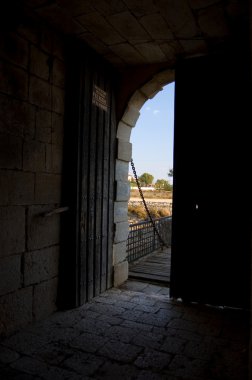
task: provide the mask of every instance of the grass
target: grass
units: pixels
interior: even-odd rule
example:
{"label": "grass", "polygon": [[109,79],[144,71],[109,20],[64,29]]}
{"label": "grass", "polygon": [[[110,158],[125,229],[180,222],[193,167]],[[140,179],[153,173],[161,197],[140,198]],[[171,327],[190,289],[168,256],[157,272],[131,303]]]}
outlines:
{"label": "grass", "polygon": [[[147,220],[148,218],[147,212],[146,211],[143,205],[136,205],[138,206],[129,205],[128,208],[128,215],[130,219],[135,218],[142,220]],[[171,215],[170,209],[166,207],[149,206],[148,208],[153,219],[157,218],[169,216]]]}
{"label": "grass", "polygon": [[[146,199],[171,199],[172,197],[172,193],[171,191],[159,190],[155,190],[153,191],[143,191],[143,194]],[[140,195],[138,189],[131,189],[130,193],[130,197],[140,197]]]}

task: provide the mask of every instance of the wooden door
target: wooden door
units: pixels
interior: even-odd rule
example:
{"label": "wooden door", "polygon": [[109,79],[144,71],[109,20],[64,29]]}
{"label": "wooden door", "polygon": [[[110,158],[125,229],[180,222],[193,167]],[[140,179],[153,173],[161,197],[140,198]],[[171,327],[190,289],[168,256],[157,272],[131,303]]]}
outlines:
{"label": "wooden door", "polygon": [[234,60],[233,56],[216,56],[209,58],[195,58],[179,63],[176,72],[175,106],[174,167],[174,197],[171,285],[171,295],[187,300],[220,305],[247,307],[249,300],[249,258],[250,244],[249,217],[250,209],[249,182],[250,160],[248,137],[249,125],[248,116],[248,70],[244,64],[245,60]]}
{"label": "wooden door", "polygon": [[113,231],[114,179],[116,127],[115,116],[114,85],[114,75],[109,66],[88,48],[84,48],[80,45],[73,45],[71,49],[71,57],[68,68],[69,72],[66,104],[67,106],[65,146],[65,164],[64,203],[70,205],[70,212],[65,217],[64,225],[63,270],[65,274],[62,278],[68,285],[63,285],[64,305],[79,306],[112,286],[112,253]]}

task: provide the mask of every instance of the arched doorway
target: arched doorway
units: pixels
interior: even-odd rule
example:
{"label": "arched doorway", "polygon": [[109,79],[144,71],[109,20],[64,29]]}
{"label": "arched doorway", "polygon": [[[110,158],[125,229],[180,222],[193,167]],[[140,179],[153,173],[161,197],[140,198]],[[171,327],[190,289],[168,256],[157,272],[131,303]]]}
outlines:
{"label": "arched doorway", "polygon": [[129,101],[125,112],[118,125],[117,133],[118,145],[118,151],[115,170],[116,190],[116,198],[114,208],[115,235],[114,239],[113,250],[114,276],[114,285],[117,286],[124,282],[128,277],[128,262],[126,259],[126,245],[128,234],[128,218],[127,214],[129,194],[128,171],[129,163],[132,156],[132,146],[130,142],[130,138],[132,130],[135,126],[140,114],[140,110],[147,100],[153,98],[158,92],[162,90],[163,86],[168,84],[174,81],[174,71],[169,69],[161,72],[154,76],[151,81],[148,82],[134,93]]}

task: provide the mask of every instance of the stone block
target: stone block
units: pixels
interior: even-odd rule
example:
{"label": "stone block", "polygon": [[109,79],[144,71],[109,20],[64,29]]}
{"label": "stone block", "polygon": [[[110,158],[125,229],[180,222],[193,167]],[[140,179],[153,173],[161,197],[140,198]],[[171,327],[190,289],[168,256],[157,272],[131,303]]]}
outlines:
{"label": "stone block", "polygon": [[156,0],[156,4],[159,8],[167,22],[169,27],[176,36],[184,37],[187,38],[192,37],[196,35],[198,30],[196,24],[192,11],[189,6],[188,3],[183,0],[178,0],[175,2],[172,0]]}
{"label": "stone block", "polygon": [[12,66],[10,63],[4,62],[0,62],[0,91],[24,100],[27,99],[28,91],[28,73],[24,70],[20,68]]}
{"label": "stone block", "polygon": [[0,336],[5,336],[24,326],[31,322],[32,322],[32,303],[33,291],[32,286],[28,288],[20,289],[15,292],[0,297],[0,308],[1,312],[0,327]]}
{"label": "stone block", "polygon": [[45,281],[57,276],[58,275],[59,257],[59,247],[57,246],[44,249],[25,253],[24,258],[24,282],[25,286],[33,284],[37,284],[43,281]]}
{"label": "stone block", "polygon": [[46,172],[52,172],[52,145],[50,144],[46,144],[45,146],[46,162]]}
{"label": "stone block", "polygon": [[25,248],[25,208],[20,206],[5,206],[0,208],[0,223],[1,227],[0,232],[0,256],[8,256],[15,253],[19,253],[24,252]]}
{"label": "stone block", "polygon": [[125,241],[117,244],[113,244],[113,265],[123,262],[126,258],[127,254],[126,249],[127,242]]}
{"label": "stone block", "polygon": [[130,186],[128,181],[117,181],[116,184],[116,200],[119,201],[126,201],[128,202],[130,195]]}
{"label": "stone block", "polygon": [[64,119],[62,115],[59,115],[55,113],[53,113],[52,116],[52,143],[55,144],[59,145],[63,145],[64,133]]}
{"label": "stone block", "polygon": [[44,28],[41,32],[41,36],[40,45],[41,49],[47,53],[52,54],[53,48],[53,32],[49,29]]}
{"label": "stone block", "polygon": [[116,181],[127,181],[128,179],[128,174],[129,166],[128,162],[123,161],[119,160],[116,160],[115,178]]}
{"label": "stone block", "polygon": [[154,2],[149,0],[141,1],[136,2],[136,0],[124,0],[124,2],[134,15],[138,18],[139,18],[145,15],[146,14],[155,13],[157,12],[157,8],[155,7]]}
{"label": "stone block", "polygon": [[114,265],[114,287],[116,287],[120,285],[125,282],[128,278],[128,261],[125,261]]}
{"label": "stone block", "polygon": [[17,26],[17,30],[18,34],[24,38],[26,40],[35,44],[37,44],[39,40],[39,31],[37,25],[35,21],[31,19],[26,19],[26,23],[22,23]]}
{"label": "stone block", "polygon": [[128,64],[144,64],[144,59],[137,50],[133,46],[126,42],[124,43],[113,45],[110,46],[110,50],[112,50],[114,54],[115,54],[121,58],[122,60]]}
{"label": "stone block", "polygon": [[107,45],[112,45],[117,44],[123,41],[125,41],[124,40],[116,30],[112,27],[110,21],[108,24],[108,22],[100,13],[96,12],[92,12],[92,13],[82,15],[77,18],[78,22],[85,27],[96,36],[100,39]]}
{"label": "stone block", "polygon": [[152,14],[148,14],[142,17],[140,20],[141,23],[147,32],[151,35],[154,40],[165,40],[163,39],[170,40],[174,38],[174,37],[166,22],[162,16],[161,14],[157,13],[153,14],[152,12]]}
{"label": "stone block", "polygon": [[58,87],[53,86],[52,93],[52,107],[53,111],[60,114],[64,114],[64,110],[65,104],[64,106],[65,96],[65,92],[61,89]]}
{"label": "stone block", "polygon": [[122,118],[122,121],[126,124],[132,127],[134,127],[140,115],[139,109],[136,108],[129,104]]}
{"label": "stone block", "polygon": [[51,110],[51,87],[49,83],[41,79],[31,76],[30,79],[30,89],[29,94],[30,102],[42,108],[47,108],[45,109]]}
{"label": "stone block", "polygon": [[23,152],[23,166],[24,170],[26,170],[36,172],[41,171],[45,171],[46,164],[45,151],[45,144],[35,141],[29,141],[24,143]]}
{"label": "stone block", "polygon": [[65,86],[65,76],[66,74],[65,65],[62,61],[55,58],[53,64],[53,84],[62,88],[66,87]]}
{"label": "stone block", "polygon": [[34,185],[35,179],[33,173],[22,172],[18,171],[9,171],[8,185],[9,203],[15,205],[21,205],[32,204],[34,201]]}
{"label": "stone block", "polygon": [[43,79],[48,80],[49,78],[49,71],[50,73],[49,63],[50,63],[48,54],[46,54],[36,47],[35,46],[31,46],[30,57],[30,72],[35,75]]}
{"label": "stone block", "polygon": [[11,169],[21,169],[22,167],[22,141],[21,137],[9,135],[0,135],[0,168]]}
{"label": "stone block", "polygon": [[16,256],[11,256],[3,258],[0,259],[0,296],[14,291],[18,289],[20,287],[21,283],[21,256],[19,255],[14,255]]}
{"label": "stone block", "polygon": [[13,99],[12,104],[12,108],[10,111],[12,116],[11,121],[11,129],[10,133],[13,133],[13,128],[15,131],[19,131],[18,135],[23,135],[24,137],[33,138],[35,134],[35,114],[36,110],[34,106],[28,103],[19,101]]}
{"label": "stone block", "polygon": [[128,202],[115,202],[114,205],[114,221],[115,223],[119,222],[123,222],[128,220]]}
{"label": "stone block", "polygon": [[159,46],[152,42],[145,42],[147,43],[139,44],[135,45],[136,48],[140,53],[146,60],[149,63],[155,63],[164,62],[166,61],[166,57],[165,55]]}
{"label": "stone block", "polygon": [[52,155],[52,165],[51,169],[53,173],[62,173],[63,157],[63,147],[58,145],[53,145],[55,144],[51,145]]}
{"label": "stone block", "polygon": [[27,68],[28,62],[28,42],[23,39],[16,34],[10,33],[6,32],[8,33],[1,33],[0,38],[0,56],[12,63],[16,65],[21,66],[25,68]]}
{"label": "stone block", "polygon": [[163,86],[174,81],[175,81],[175,74],[174,70],[172,70],[168,69],[160,72],[154,76],[154,80],[158,82],[161,86]]}
{"label": "stone block", "polygon": [[118,126],[117,133],[117,138],[124,140],[129,142],[130,140],[130,139],[132,128],[133,127],[129,126],[123,122],[121,121],[120,121]]}
{"label": "stone block", "polygon": [[54,245],[59,244],[60,240],[60,214],[56,214],[49,217],[42,216],[45,213],[51,211],[55,208],[53,204],[52,205],[42,206],[33,206],[29,207],[28,211],[27,226],[27,242],[28,250],[36,250]]}
{"label": "stone block", "polygon": [[129,11],[127,11],[112,15],[108,18],[110,22],[113,26],[120,34],[122,36],[127,40],[131,42],[140,42],[144,41],[149,40],[149,36],[145,29],[139,24],[135,18]]}
{"label": "stone block", "polygon": [[0,205],[7,205],[9,201],[9,195],[8,191],[9,181],[9,176],[7,171],[3,170],[1,170],[0,173],[0,190],[1,188],[0,195]]}
{"label": "stone block", "polygon": [[219,2],[219,0],[189,0],[189,4],[192,9],[197,9],[195,10],[206,8],[209,6]]}
{"label": "stone block", "polygon": [[129,231],[129,226],[128,222],[117,222],[119,223],[115,223],[115,233],[114,242],[115,244],[118,243],[126,241],[128,237]]}
{"label": "stone block", "polygon": [[132,144],[129,142],[119,139],[118,140],[118,159],[129,162],[131,160],[132,156]]}
{"label": "stone block", "polygon": [[40,204],[45,204],[60,203],[61,199],[61,176],[57,174],[50,174],[42,173],[40,174],[36,174],[35,185],[35,203]]}
{"label": "stone block", "polygon": [[52,139],[52,116],[51,112],[44,110],[38,109],[36,113],[36,140],[47,143],[51,143]]}
{"label": "stone block", "polygon": [[153,98],[158,91],[162,90],[162,86],[154,79],[153,79],[147,83],[142,87],[141,87],[140,91],[149,99]]}
{"label": "stone block", "polygon": [[60,59],[60,60],[64,61],[65,57],[65,48],[64,41],[61,36],[62,35],[54,33],[52,37],[52,49],[53,55]]}
{"label": "stone block", "polygon": [[75,34],[78,35],[82,33],[83,29],[80,24],[76,22],[72,17],[71,19],[71,15],[68,13],[57,4],[55,3],[48,3],[43,6],[44,7],[39,7],[36,11],[36,12],[42,19],[46,19],[57,31],[59,31],[65,35],[71,35]]}
{"label": "stone block", "polygon": [[135,109],[140,110],[143,105],[148,99],[146,96],[139,91],[137,90],[130,99],[129,104],[128,102],[129,106],[133,106],[134,108]]}
{"label": "stone block", "polygon": [[[176,47],[173,45],[175,45],[173,40],[172,42],[166,43],[168,42],[160,43],[160,45],[159,45],[161,49],[164,53],[166,57],[166,58],[170,65],[174,65],[176,61],[177,51]],[[183,52],[183,50],[181,46],[179,44],[179,51]],[[158,81],[159,83],[159,80]]]}
{"label": "stone block", "polygon": [[34,137],[35,125],[35,107],[25,102],[18,100],[6,95],[0,95],[0,131],[6,134],[15,135],[15,136]]}
{"label": "stone block", "polygon": [[55,278],[50,280],[34,286],[34,290],[33,311],[34,319],[36,320],[40,320],[48,316],[57,310],[57,306],[56,304],[57,300],[58,284],[58,280],[59,279]]}

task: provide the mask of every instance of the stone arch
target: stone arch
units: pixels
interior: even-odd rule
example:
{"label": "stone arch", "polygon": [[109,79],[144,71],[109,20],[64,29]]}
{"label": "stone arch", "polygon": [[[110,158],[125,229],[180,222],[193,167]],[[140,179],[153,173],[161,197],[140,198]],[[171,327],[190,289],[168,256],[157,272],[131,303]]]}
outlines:
{"label": "stone arch", "polygon": [[157,74],[148,82],[140,88],[133,94],[128,103],[122,118],[119,122],[117,129],[117,141],[118,147],[115,168],[116,192],[114,207],[114,217],[115,231],[113,247],[114,284],[116,287],[128,279],[128,262],[126,258],[126,245],[128,234],[128,203],[130,192],[128,180],[128,169],[132,154],[132,145],[130,142],[131,131],[135,126],[140,114],[140,110],[146,101],[153,98],[159,91],[162,91],[164,85],[167,85],[175,80],[175,75],[174,70],[168,69]]}

